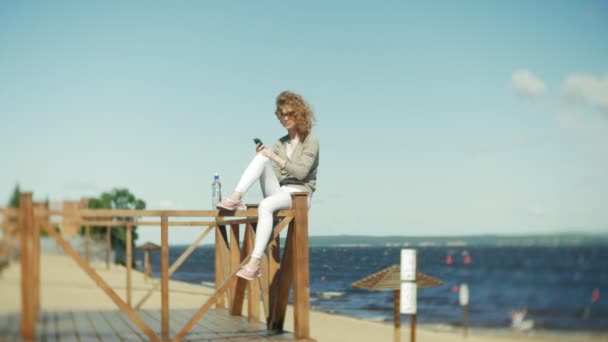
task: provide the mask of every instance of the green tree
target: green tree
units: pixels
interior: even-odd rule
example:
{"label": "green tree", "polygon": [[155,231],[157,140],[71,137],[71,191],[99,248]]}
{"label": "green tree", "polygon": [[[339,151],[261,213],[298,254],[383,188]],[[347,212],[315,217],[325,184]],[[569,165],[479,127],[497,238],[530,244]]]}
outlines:
{"label": "green tree", "polygon": [[[90,199],[88,203],[88,208],[93,209],[116,209],[139,210],[145,209],[146,205],[145,201],[137,198],[127,188],[116,188],[109,192],[102,193],[100,197]],[[111,240],[113,249],[116,253],[117,258],[119,262],[124,263],[124,254],[126,243],[126,227],[122,226],[111,229]],[[91,236],[100,238],[106,234],[106,227],[91,227]],[[132,246],[133,248],[138,237],[136,226],[132,227]],[[133,217],[114,217],[117,221],[133,222]],[[81,229],[81,234],[84,234],[84,229]]]}
{"label": "green tree", "polygon": [[12,208],[17,208],[19,207],[20,187],[18,183],[17,183],[14,190],[12,195],[9,201],[8,206]]}

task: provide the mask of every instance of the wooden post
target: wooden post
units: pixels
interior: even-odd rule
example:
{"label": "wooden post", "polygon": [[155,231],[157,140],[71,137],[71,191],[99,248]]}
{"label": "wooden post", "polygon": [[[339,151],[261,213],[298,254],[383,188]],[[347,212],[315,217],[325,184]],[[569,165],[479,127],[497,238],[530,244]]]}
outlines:
{"label": "wooden post", "polygon": [[292,193],[293,207],[295,210],[295,224],[293,238],[294,257],[293,262],[294,288],[293,304],[294,306],[294,332],[297,339],[310,339],[309,314],[309,290],[310,286],[309,271],[309,253],[308,230],[308,193]]}
{"label": "wooden post", "polygon": [[469,293],[469,289],[468,284],[464,283],[460,285],[459,294],[459,303],[463,308],[463,336],[466,337],[468,333],[468,313]]}
{"label": "wooden post", "polygon": [[164,213],[161,217],[161,336],[163,340],[167,340],[169,337],[169,259],[168,236],[168,216]]}
{"label": "wooden post", "polygon": [[34,283],[32,265],[33,237],[33,230],[34,216],[32,202],[32,193],[20,193],[19,219],[20,237],[21,250],[20,248],[21,276],[21,335],[24,340],[33,340],[35,336],[35,328],[36,318],[35,313],[34,290],[33,285]]}
{"label": "wooden post", "polygon": [[[33,261],[33,276],[34,280],[33,289],[35,310],[35,314],[36,320],[39,315],[40,311],[40,296],[41,292],[40,281],[40,229],[42,225],[49,224],[49,215],[45,214],[44,216],[38,217],[38,220],[34,215],[33,220],[36,224],[33,226],[33,230],[32,234],[33,238],[33,249],[32,253]],[[48,202],[44,202],[37,207],[39,208],[47,210],[49,209]]]}
{"label": "wooden post", "polygon": [[[231,273],[230,264],[230,253],[228,235],[227,229],[226,225],[218,225],[220,239],[216,245],[216,249],[219,249],[220,261],[219,265],[221,268],[221,275],[223,280],[222,284],[229,279]],[[224,293],[221,297],[227,302],[227,306],[230,307],[232,306],[232,286],[228,286],[227,290]]]}
{"label": "wooden post", "polygon": [[126,274],[126,301],[128,306],[132,308],[131,297],[131,288],[132,254],[132,229],[131,225],[127,224],[126,229]]}
{"label": "wooden post", "polygon": [[463,332],[463,336],[466,337],[467,337],[468,333],[468,305],[464,305],[463,308],[463,320],[464,318],[463,327],[464,327]]}
{"label": "wooden post", "polygon": [[272,320],[272,313],[276,305],[276,301],[277,297],[276,295],[279,284],[280,260],[280,236],[275,237],[277,238],[271,240],[268,247],[268,279],[269,285],[268,294],[268,298],[267,327],[268,329],[272,329],[271,328],[270,324]]}
{"label": "wooden post", "polygon": [[[225,280],[225,276],[223,271],[221,250],[220,246],[222,237],[221,236],[222,233],[220,227],[216,225],[215,230],[215,237],[214,260],[215,282],[216,289],[219,289]],[[221,309],[225,308],[224,296],[218,296],[216,303],[216,308]],[[217,217],[218,221],[224,218],[222,217]]]}
{"label": "wooden post", "polygon": [[3,235],[2,235],[4,240],[5,239],[8,237],[9,237],[9,227],[8,229],[9,224],[8,215],[6,212],[2,211],[0,211],[0,218],[1,216],[0,225],[1,230],[2,228]]}
{"label": "wooden post", "polygon": [[100,288],[101,288],[120,309],[127,314],[127,315],[139,329],[146,334],[151,341],[159,341],[159,339],[155,332],[139,317],[135,310],[128,306],[113,290],[108,283],[103,280],[91,266],[87,264],[85,260],[71,246],[71,245],[62,238],[59,233],[47,227],[46,231],[55,241],[78,265],[96,284]]}
{"label": "wooden post", "polygon": [[[410,342],[415,342],[416,340],[416,327],[417,315],[416,313],[410,316]],[[414,282],[417,286],[417,276],[419,267],[418,252],[416,249],[415,254],[415,263]],[[416,298],[417,296],[417,291],[416,293]],[[416,300],[417,302],[417,297]]]}
{"label": "wooden post", "polygon": [[144,264],[144,279],[146,283],[147,283],[151,275],[150,255],[150,249],[148,248],[145,249]]}
{"label": "wooden post", "polygon": [[[240,228],[238,224],[230,224],[230,271],[231,275],[234,271],[236,271],[240,264],[241,260],[240,250],[239,243],[239,234]],[[231,288],[231,315],[242,315],[242,300],[238,304],[236,301],[236,287],[237,279],[234,279]]]}
{"label": "wooden post", "polygon": [[412,314],[410,318],[410,340],[411,342],[415,342],[416,340],[416,322],[417,316],[416,314]]}
{"label": "wooden post", "polygon": [[286,312],[291,286],[293,282],[294,262],[295,254],[293,246],[295,240],[294,238],[295,222],[292,220],[289,225],[288,231],[282,258],[276,291],[272,293],[271,297],[276,297],[274,301],[274,307],[271,308],[271,320],[267,324],[268,330],[279,331],[283,331]]}
{"label": "wooden post", "polygon": [[87,225],[85,227],[85,258],[86,262],[90,264],[90,227],[91,226]]}
{"label": "wooden post", "polygon": [[401,339],[401,331],[400,326],[401,328],[400,307],[400,289],[398,289],[393,291],[394,305],[393,315],[394,315],[393,319],[394,323],[394,342],[399,342]]}
{"label": "wooden post", "polygon": [[111,228],[112,227],[108,226],[106,228],[106,269],[108,270],[110,269],[111,245]]}
{"label": "wooden post", "polygon": [[[251,323],[259,323],[260,319],[260,287],[259,282],[256,278],[256,280],[247,282],[248,304],[248,321]],[[255,234],[252,222],[247,222],[246,227],[246,232],[250,234],[246,234],[247,253],[249,256],[253,252],[254,246],[254,238]],[[248,204],[247,209],[248,211],[253,208],[257,208],[257,204]]]}

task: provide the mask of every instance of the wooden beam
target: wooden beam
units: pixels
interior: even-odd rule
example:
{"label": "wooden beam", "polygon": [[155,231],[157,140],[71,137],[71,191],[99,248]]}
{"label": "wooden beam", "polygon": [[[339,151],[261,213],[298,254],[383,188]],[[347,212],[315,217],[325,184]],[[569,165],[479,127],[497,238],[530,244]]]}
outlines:
{"label": "wooden beam", "polygon": [[[78,225],[87,227],[94,226],[112,226],[116,227],[121,226],[156,227],[160,227],[161,223],[156,221],[126,221],[104,220],[67,219],[62,222],[63,224]],[[239,219],[215,221],[177,221],[169,222],[167,226],[175,227],[209,226],[218,224],[222,225],[237,224],[243,224],[250,221],[256,221],[257,217],[250,219]]]}
{"label": "wooden beam", "polygon": [[19,213],[20,239],[21,243],[20,250],[21,276],[21,335],[24,340],[33,340],[35,337],[36,316],[35,315],[33,267],[32,257],[33,249],[33,218],[32,193],[20,193]]}
{"label": "wooden beam", "polygon": [[273,234],[271,240],[274,239],[278,238],[283,229],[288,226],[289,222],[290,224],[294,218],[295,217],[286,217],[278,223],[274,228],[273,230]]}
{"label": "wooden beam", "polygon": [[[230,254],[228,238],[226,226],[223,225],[219,227],[221,235],[220,244],[215,248],[219,248],[221,257],[220,262],[222,268],[222,272],[224,276],[225,276],[231,273],[230,260]],[[232,304],[232,297],[231,293],[233,288],[229,285],[226,294],[226,300],[229,308]]]}
{"label": "wooden beam", "polygon": [[[239,244],[239,231],[240,229],[238,224],[231,224],[230,227],[230,274],[238,270],[239,264],[241,261],[240,249]],[[235,316],[238,311],[238,315],[242,315],[242,307],[243,301],[240,302],[240,307],[236,307],[235,301],[236,291],[236,280],[235,277],[229,286],[231,293],[231,314]]]}
{"label": "wooden beam", "polygon": [[400,289],[397,289],[393,291],[393,313],[394,331],[393,335],[394,339],[394,342],[400,342],[401,340],[401,329],[400,302]]}
{"label": "wooden beam", "polygon": [[122,311],[149,337],[151,341],[160,341],[158,337],[150,327],[138,316],[136,312],[121,299],[114,291],[78,254],[61,236],[50,227],[46,226],[44,228],[47,232],[64,251],[75,260],[80,267],[85,271],[89,277],[93,279],[97,286],[99,286]]}
{"label": "wooden beam", "polygon": [[[183,252],[177,260],[173,263],[169,269],[169,278],[176,271],[187,258],[196,248],[200,242],[205,238],[214,227],[215,226],[209,226],[189,247],[188,249]],[[134,308],[139,309],[161,285],[161,282],[157,282],[140,300]]]}
{"label": "wooden beam", "polygon": [[[214,260],[215,282],[216,289],[217,287],[218,289],[225,280],[224,270],[222,264],[222,252],[220,247],[219,247],[222,242],[223,236],[221,226],[217,225],[215,231],[215,237]],[[221,309],[225,308],[224,296],[218,296],[216,303],[216,308]],[[225,226],[224,231],[225,233]]]}
{"label": "wooden beam", "polygon": [[273,310],[276,297],[272,293],[276,293],[276,288],[278,285],[278,279],[277,274],[280,268],[280,234],[285,227],[293,220],[293,217],[285,217],[277,223],[273,229],[273,234],[270,240],[268,248],[268,255],[264,254],[261,261],[262,275],[259,280],[261,290],[265,316],[267,324],[268,326],[270,323],[272,310]]}
{"label": "wooden beam", "polygon": [[[230,283],[232,278],[236,276],[237,270],[247,262],[248,258],[246,258],[239,266],[234,272],[232,272],[216,291],[212,296],[210,296],[200,309],[195,312],[191,318],[174,337],[172,340],[174,342],[180,342],[183,338],[216,302],[217,301],[217,297],[222,296],[227,289]],[[243,280],[243,284],[245,280],[240,278],[238,279]]]}
{"label": "wooden beam", "polygon": [[85,259],[87,263],[90,263],[90,226],[86,225],[88,226],[85,226]]}
{"label": "wooden beam", "polygon": [[269,305],[269,258],[265,252],[262,256],[260,263],[262,276],[259,279],[259,284],[264,312],[264,317],[268,319],[270,310]]}
{"label": "wooden beam", "polygon": [[5,235],[5,240],[7,240],[2,246],[0,250],[0,260],[2,260],[11,252],[13,248],[17,243],[21,241],[20,239],[13,238],[9,238],[7,239]]}
{"label": "wooden beam", "polygon": [[19,209],[2,207],[1,209],[0,207],[0,213],[1,213],[7,217],[10,217],[17,218],[19,214]]}
{"label": "wooden beam", "polygon": [[[217,210],[139,210],[117,209],[76,209],[72,210],[50,210],[43,214],[66,216],[81,216],[87,218],[112,217],[158,217],[162,216],[175,217],[215,217],[219,216],[226,217],[245,217],[257,215],[257,210],[247,210],[225,211],[220,212]],[[292,208],[285,210],[281,210],[275,215],[278,217],[295,216],[295,212]]]}
{"label": "wooden beam", "polygon": [[[239,265],[245,258],[245,254],[241,252],[239,241],[239,232],[240,228],[238,224],[232,224],[230,227],[230,273],[236,273],[239,269]],[[239,316],[243,314],[243,303],[244,299],[245,283],[244,281],[240,282],[238,277],[233,277],[230,286],[232,292],[231,295],[232,299],[230,309],[230,314],[234,316]],[[243,238],[243,248],[245,248],[245,242]]]}
{"label": "wooden beam", "polygon": [[293,261],[294,267],[294,294],[293,298],[294,312],[294,334],[297,339],[310,339],[309,314],[309,291],[310,287],[309,272],[309,252],[308,229],[308,194],[304,193],[296,193],[292,194],[293,202],[293,207],[296,211],[294,233],[293,237],[294,257]]}
{"label": "wooden beam", "polygon": [[151,273],[150,254],[151,253],[150,249],[146,249],[145,251],[144,258],[144,280],[146,284],[149,280]]}
{"label": "wooden beam", "polygon": [[126,227],[126,268],[126,293],[127,305],[131,307],[132,305],[131,297],[132,292],[131,290],[132,284],[131,280],[132,272],[132,262],[133,264],[132,255],[132,227]]}
{"label": "wooden beam", "polygon": [[[79,220],[69,219],[62,222],[64,224],[68,224],[86,226],[110,226],[117,227],[121,226],[154,227],[161,227],[161,221],[126,221],[104,220]],[[182,227],[205,226],[215,225],[215,221],[176,221],[172,222],[168,222],[168,226],[173,227]],[[238,220],[239,221],[243,221],[246,219]]]}
{"label": "wooden beam", "polygon": [[[242,315],[242,311],[244,300],[245,289],[246,289],[248,285],[248,281],[240,277],[236,277],[236,282],[234,298],[233,305],[231,311],[231,315]],[[245,264],[246,260],[248,260],[251,252],[250,248],[249,241],[250,230],[245,225],[245,230],[242,243],[241,254],[240,258],[241,262],[239,266],[240,267]],[[238,268],[234,273],[238,272]]]}
{"label": "wooden beam", "polygon": [[410,314],[410,342],[415,342],[416,340],[416,324],[417,316],[416,314],[412,314],[411,316]]}
{"label": "wooden beam", "polygon": [[169,336],[169,277],[168,270],[169,264],[168,229],[168,216],[164,215],[161,218],[161,335],[163,340],[167,340]]}
{"label": "wooden beam", "polygon": [[106,269],[109,270],[111,261],[110,262],[111,252],[111,230],[112,230],[111,226],[107,226],[106,229]]}
{"label": "wooden beam", "polygon": [[294,225],[292,222],[288,230],[286,242],[281,263],[280,272],[278,278],[278,284],[274,293],[269,296],[276,298],[274,306],[271,311],[271,319],[268,325],[268,330],[283,331],[284,322],[286,313],[293,276],[293,262],[294,256],[293,239]]}
{"label": "wooden beam", "polygon": [[[258,281],[250,281],[247,283],[248,303],[248,321],[251,323],[259,323],[260,319],[259,313],[260,309],[260,286]],[[254,248],[255,234],[252,222],[246,225],[246,229],[249,234],[247,235],[248,255],[252,253]]]}
{"label": "wooden beam", "polygon": [[280,237],[278,236],[271,240],[268,249],[268,290],[267,294],[268,298],[268,306],[266,314],[266,320],[268,325],[272,319],[272,312],[276,304],[276,296],[277,290],[279,283],[280,261]]}

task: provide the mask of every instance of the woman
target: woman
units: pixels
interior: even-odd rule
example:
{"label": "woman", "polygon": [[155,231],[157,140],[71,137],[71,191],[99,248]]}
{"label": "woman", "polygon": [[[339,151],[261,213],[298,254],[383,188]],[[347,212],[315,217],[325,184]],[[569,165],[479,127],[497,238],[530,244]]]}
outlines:
{"label": "woman", "polygon": [[258,221],[253,252],[247,264],[237,272],[237,276],[249,280],[261,276],[260,261],[272,233],[273,225],[273,213],[279,210],[292,208],[291,192],[307,192],[309,207],[312,194],[316,189],[317,170],[319,161],[319,140],[310,133],[315,120],[314,114],[310,107],[300,95],[285,90],[276,98],[276,116],[287,131],[287,135],[279,139],[272,150],[261,144],[256,145],[256,155],[244,172],[233,193],[218,204],[218,209],[234,210],[242,206],[242,198],[256,180],[260,181],[264,198],[260,203],[258,209]]}

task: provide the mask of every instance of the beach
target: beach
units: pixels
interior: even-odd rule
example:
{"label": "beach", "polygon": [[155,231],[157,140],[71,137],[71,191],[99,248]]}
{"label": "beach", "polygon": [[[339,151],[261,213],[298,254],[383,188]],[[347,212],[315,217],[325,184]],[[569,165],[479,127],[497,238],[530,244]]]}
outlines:
{"label": "beach", "polygon": [[[68,311],[73,312],[93,310],[115,310],[116,306],[74,262],[66,256],[58,254],[43,254],[41,258],[41,303],[42,311]],[[371,321],[311,310],[310,317],[311,337],[319,341],[350,341],[393,340],[393,323]],[[467,338],[459,330],[445,331],[428,326],[417,326],[417,341],[439,342],[444,341],[469,341],[473,342],[512,341],[608,341],[608,336],[602,333],[591,333],[563,334],[559,336],[531,336],[485,330],[469,329]],[[170,280],[170,310],[194,310],[201,306],[214,290],[207,287],[174,280]],[[3,315],[19,313],[20,307],[19,285],[20,281],[20,270],[18,262],[14,262],[3,271],[0,280],[0,311]],[[92,262],[92,266],[96,269],[101,277],[124,299],[125,295],[126,274],[124,266],[114,265],[107,271],[103,262]],[[152,285],[152,280],[145,284],[142,272],[134,270],[132,274],[133,302],[137,302]],[[141,308],[153,310],[160,309],[160,295],[154,295]],[[293,331],[293,313],[289,307],[285,327],[286,331]],[[401,326],[402,341],[409,341],[409,323]]]}

